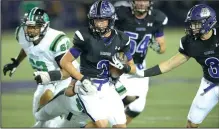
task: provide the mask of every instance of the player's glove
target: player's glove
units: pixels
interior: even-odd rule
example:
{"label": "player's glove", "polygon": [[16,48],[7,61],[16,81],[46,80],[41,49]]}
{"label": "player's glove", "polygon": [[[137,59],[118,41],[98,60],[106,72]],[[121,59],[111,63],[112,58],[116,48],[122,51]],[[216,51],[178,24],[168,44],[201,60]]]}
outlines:
{"label": "player's glove", "polygon": [[33,76],[34,74],[34,78],[37,84],[47,85],[48,84],[51,82],[50,76],[48,72],[38,71],[36,72],[34,72]]}
{"label": "player's glove", "polygon": [[62,74],[60,70],[55,70],[53,71],[47,71],[49,72],[40,71],[34,72],[34,79],[35,79],[37,84],[47,85],[48,84],[53,81],[57,81],[62,79]]}
{"label": "player's glove", "polygon": [[150,40],[149,44],[148,45],[151,49],[158,53],[160,52],[160,44],[155,40],[156,39],[152,37]]}
{"label": "player's glove", "polygon": [[97,93],[97,88],[92,82],[89,78],[84,76],[81,80],[82,85],[78,86],[80,85],[75,85],[74,92],[77,93],[78,93],[82,95],[92,95]]}
{"label": "player's glove", "polygon": [[136,74],[134,74],[138,77],[144,77],[144,69],[142,69],[140,70],[137,66],[136,69]]}
{"label": "player's glove", "polygon": [[127,64],[123,64],[121,60],[117,58],[116,53],[112,58],[112,62],[110,62],[110,65],[115,66],[113,67],[120,69],[121,71],[122,69],[124,73],[129,73],[131,69],[131,67]]}
{"label": "player's glove", "polygon": [[15,58],[11,58],[12,62],[13,63],[9,63],[5,65],[4,64],[3,72],[5,77],[7,73],[9,71],[10,71],[9,76],[11,77],[13,73],[14,73],[16,69],[19,64],[19,63]]}

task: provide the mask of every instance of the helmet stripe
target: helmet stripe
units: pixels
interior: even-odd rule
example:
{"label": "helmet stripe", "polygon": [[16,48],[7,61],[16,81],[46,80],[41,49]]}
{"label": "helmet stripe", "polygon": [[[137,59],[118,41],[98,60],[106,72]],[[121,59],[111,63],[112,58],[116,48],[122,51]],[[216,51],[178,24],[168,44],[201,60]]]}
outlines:
{"label": "helmet stripe", "polygon": [[36,7],[32,9],[29,14],[29,20],[33,20],[33,15],[35,11],[36,10],[38,9]]}
{"label": "helmet stripe", "polygon": [[36,7],[33,13],[32,20],[34,20],[34,16],[35,12],[39,9],[37,8]]}
{"label": "helmet stripe", "polygon": [[33,10],[36,8],[34,8],[30,11],[29,15],[29,19],[30,21],[33,13]]}
{"label": "helmet stripe", "polygon": [[97,6],[97,15],[101,15],[100,10],[102,4],[102,0],[101,2],[100,0]]}

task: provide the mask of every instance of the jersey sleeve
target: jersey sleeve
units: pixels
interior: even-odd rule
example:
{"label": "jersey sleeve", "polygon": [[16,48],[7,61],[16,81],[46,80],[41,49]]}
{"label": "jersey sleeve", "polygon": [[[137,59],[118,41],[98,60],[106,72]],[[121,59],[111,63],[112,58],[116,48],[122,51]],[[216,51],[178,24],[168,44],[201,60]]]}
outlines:
{"label": "jersey sleeve", "polygon": [[162,12],[158,10],[156,10],[156,14],[155,19],[158,25],[158,27],[155,33],[155,37],[160,37],[164,35],[164,26],[166,26],[168,22],[168,17]]}
{"label": "jersey sleeve", "polygon": [[85,40],[81,32],[82,31],[77,30],[76,32],[75,30],[75,34],[73,38],[73,46],[70,50],[71,54],[76,58],[82,53],[80,52],[84,52],[85,51],[85,47],[84,43],[85,45]]}
{"label": "jersey sleeve", "polygon": [[69,50],[71,46],[71,42],[69,38],[65,35],[64,35],[60,37],[57,41],[53,49],[54,55],[56,57],[65,53]]}
{"label": "jersey sleeve", "polygon": [[180,45],[178,51],[183,54],[187,56],[189,56],[189,52],[188,54],[186,43],[187,45],[188,43],[185,36],[181,38],[180,41]]}

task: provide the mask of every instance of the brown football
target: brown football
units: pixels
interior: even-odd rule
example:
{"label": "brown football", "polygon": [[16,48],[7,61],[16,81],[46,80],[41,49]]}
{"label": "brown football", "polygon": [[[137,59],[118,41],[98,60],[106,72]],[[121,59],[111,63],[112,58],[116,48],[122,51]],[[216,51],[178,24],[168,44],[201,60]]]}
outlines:
{"label": "brown football", "polygon": [[123,73],[123,71],[119,69],[114,67],[115,66],[110,65],[109,68],[111,77],[116,78],[120,77]]}

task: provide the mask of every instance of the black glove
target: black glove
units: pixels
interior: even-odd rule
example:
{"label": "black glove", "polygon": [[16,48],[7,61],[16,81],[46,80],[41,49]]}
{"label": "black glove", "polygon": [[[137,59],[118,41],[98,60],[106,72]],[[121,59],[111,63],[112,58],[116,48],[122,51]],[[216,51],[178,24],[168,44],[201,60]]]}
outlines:
{"label": "black glove", "polygon": [[9,76],[11,77],[13,73],[14,73],[16,69],[19,64],[19,63],[15,58],[11,58],[12,62],[13,63],[9,63],[5,65],[4,64],[3,72],[5,77],[7,75],[5,74],[9,71],[10,71]]}

